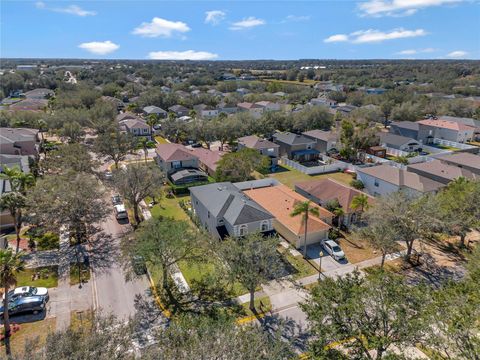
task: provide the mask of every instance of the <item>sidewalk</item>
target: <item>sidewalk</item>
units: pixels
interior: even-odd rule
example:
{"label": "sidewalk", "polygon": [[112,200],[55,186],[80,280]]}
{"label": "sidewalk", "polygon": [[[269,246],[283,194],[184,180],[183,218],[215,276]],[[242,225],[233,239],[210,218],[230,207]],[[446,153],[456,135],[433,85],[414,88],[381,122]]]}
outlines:
{"label": "sidewalk", "polygon": [[60,238],[59,261],[58,268],[58,285],[56,290],[57,296],[56,302],[51,306],[55,306],[56,324],[57,330],[64,330],[70,326],[71,308],[70,275],[70,256],[69,235],[62,231]]}

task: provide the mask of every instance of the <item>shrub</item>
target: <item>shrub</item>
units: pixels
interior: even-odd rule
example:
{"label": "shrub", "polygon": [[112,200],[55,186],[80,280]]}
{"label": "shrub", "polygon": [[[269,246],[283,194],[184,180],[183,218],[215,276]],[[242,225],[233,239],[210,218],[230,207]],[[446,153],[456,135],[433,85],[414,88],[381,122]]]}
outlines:
{"label": "shrub", "polygon": [[328,236],[330,239],[334,240],[338,239],[341,235],[339,229],[335,228],[330,228]]}
{"label": "shrub", "polygon": [[351,186],[356,189],[361,190],[364,188],[364,185],[362,181],[355,179],[354,179],[350,182],[350,186]]}
{"label": "shrub", "polygon": [[38,249],[41,250],[47,250],[58,249],[59,247],[59,235],[51,232],[47,232],[35,238],[37,245]]}

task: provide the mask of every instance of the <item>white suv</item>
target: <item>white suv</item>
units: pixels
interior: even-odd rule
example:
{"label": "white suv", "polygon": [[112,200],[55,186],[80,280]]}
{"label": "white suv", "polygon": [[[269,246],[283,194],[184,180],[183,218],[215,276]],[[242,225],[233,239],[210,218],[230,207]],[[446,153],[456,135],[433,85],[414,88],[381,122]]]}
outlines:
{"label": "white suv", "polygon": [[344,259],[345,259],[345,255],[341,248],[340,247],[335,241],[331,240],[324,240],[322,243],[323,247],[328,254],[330,255],[337,261]]}

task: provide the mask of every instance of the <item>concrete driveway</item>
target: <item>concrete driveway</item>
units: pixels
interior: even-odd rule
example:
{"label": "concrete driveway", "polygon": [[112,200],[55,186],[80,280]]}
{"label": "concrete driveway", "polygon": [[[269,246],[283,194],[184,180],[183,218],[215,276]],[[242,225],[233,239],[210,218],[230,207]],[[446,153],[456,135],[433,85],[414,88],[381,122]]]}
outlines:
{"label": "concrete driveway", "polygon": [[337,261],[330,256],[323,247],[320,243],[316,244],[310,245],[307,248],[307,255],[310,260],[315,262],[318,266],[320,263],[320,251],[324,252],[323,253],[321,266],[323,271],[329,271],[339,269],[346,266],[350,265],[347,259],[343,260]]}

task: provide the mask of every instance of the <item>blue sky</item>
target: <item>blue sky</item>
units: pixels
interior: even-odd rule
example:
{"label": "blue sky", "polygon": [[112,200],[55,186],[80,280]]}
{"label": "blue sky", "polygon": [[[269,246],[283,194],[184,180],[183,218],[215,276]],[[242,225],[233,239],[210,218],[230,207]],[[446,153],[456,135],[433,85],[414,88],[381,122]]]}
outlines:
{"label": "blue sky", "polygon": [[480,2],[476,0],[426,0],[306,1],[130,1],[123,0],[85,1],[1,1],[1,57],[50,58],[186,59],[213,59],[224,60],[247,59],[293,59],[308,58],[331,59],[456,58],[480,59]]}

